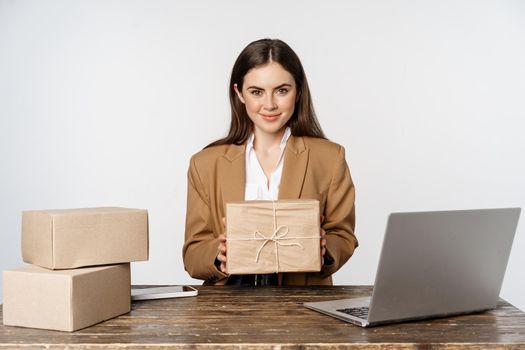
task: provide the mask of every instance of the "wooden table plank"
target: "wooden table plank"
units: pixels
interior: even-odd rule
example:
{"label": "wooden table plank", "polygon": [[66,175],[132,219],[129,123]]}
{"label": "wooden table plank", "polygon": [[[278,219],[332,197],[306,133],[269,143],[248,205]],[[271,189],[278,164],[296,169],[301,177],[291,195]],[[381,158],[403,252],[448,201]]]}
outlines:
{"label": "wooden table plank", "polygon": [[53,349],[70,348],[80,349],[106,346],[136,349],[169,348],[184,348],[189,347],[207,349],[214,346],[233,349],[246,348],[263,349],[277,347],[284,349],[308,348],[413,349],[447,349],[458,348],[481,349],[525,349],[525,314],[501,299],[496,310],[476,314],[382,326],[364,329],[321,314],[305,308],[303,302],[364,296],[371,294],[371,286],[295,287],[211,287],[199,286],[199,296],[195,297],[134,302],[130,313],[85,329],[70,333],[16,327],[0,326],[0,348],[24,347]]}

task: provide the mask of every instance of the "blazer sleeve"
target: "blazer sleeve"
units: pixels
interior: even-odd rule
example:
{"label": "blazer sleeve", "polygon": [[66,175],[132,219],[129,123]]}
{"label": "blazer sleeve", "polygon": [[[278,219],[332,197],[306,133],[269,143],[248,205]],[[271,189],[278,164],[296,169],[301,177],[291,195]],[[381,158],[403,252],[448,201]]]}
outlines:
{"label": "blazer sleeve", "polygon": [[183,259],[185,268],[192,278],[205,280],[205,283],[214,283],[228,276],[221,272],[214,263],[217,256],[219,241],[218,239],[219,233],[214,232],[210,206],[209,197],[199,175],[194,155],[191,160],[188,172],[188,181],[187,204],[185,232],[185,242],[183,248]]}
{"label": "blazer sleeve", "polygon": [[332,171],[332,176],[327,195],[322,227],[326,233],[326,245],[325,262],[320,273],[323,277],[330,276],[343,266],[352,255],[358,243],[354,233],[355,223],[355,188],[345,158],[345,151],[341,145],[336,159],[334,168]]}

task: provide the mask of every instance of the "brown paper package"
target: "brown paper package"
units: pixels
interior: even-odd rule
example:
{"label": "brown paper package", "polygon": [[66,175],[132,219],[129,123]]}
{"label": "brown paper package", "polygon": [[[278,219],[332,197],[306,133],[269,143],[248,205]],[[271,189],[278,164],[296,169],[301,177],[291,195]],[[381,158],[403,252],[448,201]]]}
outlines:
{"label": "brown paper package", "polygon": [[84,268],[69,270],[52,270],[30,265],[3,272],[3,319],[4,325],[38,328],[65,331],[74,331],[126,313],[130,311],[130,264],[121,264],[98,267]]}
{"label": "brown paper package", "polygon": [[26,211],[22,213],[22,256],[24,262],[52,269],[69,269],[88,266],[123,263],[148,260],[148,214],[146,210],[136,209],[105,207],[107,208],[96,208]]}
{"label": "brown paper package", "polygon": [[320,227],[319,204],[318,200],[281,200],[277,201],[248,201],[227,203],[227,269],[229,274],[244,274],[286,272],[309,272],[320,271],[321,267],[320,246]]}

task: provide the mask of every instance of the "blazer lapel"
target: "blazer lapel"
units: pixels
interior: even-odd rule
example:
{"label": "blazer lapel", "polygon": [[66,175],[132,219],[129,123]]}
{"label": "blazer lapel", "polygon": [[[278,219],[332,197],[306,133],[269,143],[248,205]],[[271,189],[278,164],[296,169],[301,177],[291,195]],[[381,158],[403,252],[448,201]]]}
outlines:
{"label": "blazer lapel", "polygon": [[308,162],[309,149],[305,146],[303,137],[290,136],[285,151],[285,155],[281,181],[279,189],[279,199],[297,199],[300,197],[306,173]]}
{"label": "blazer lapel", "polygon": [[226,203],[234,201],[240,201],[244,200],[245,182],[245,159],[244,155],[245,151],[245,145],[236,145],[232,144],[229,147],[225,155],[217,161],[217,179],[220,193],[218,194],[222,200],[222,205],[219,206],[219,209],[221,217],[225,217]]}

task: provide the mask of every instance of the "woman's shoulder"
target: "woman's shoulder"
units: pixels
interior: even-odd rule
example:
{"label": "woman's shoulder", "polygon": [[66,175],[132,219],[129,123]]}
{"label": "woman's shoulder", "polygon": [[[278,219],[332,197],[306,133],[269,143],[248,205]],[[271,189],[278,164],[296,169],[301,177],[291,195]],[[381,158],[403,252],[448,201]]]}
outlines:
{"label": "woman's shoulder", "polygon": [[225,155],[231,145],[225,144],[223,145],[218,145],[205,148],[198,152],[193,155],[192,158],[195,161],[204,162],[208,162],[213,161],[219,157]]}
{"label": "woman's shoulder", "polygon": [[210,146],[203,149],[192,156],[190,162],[190,167],[194,167],[201,171],[211,171],[213,172],[216,167],[217,160],[224,158],[229,160],[233,160],[244,153],[245,145],[223,144],[221,145]]}
{"label": "woman's shoulder", "polygon": [[326,139],[311,137],[303,137],[305,146],[308,150],[309,158],[309,166],[317,171],[326,171],[329,169],[339,169],[339,165],[346,163],[345,148],[341,145],[335,142],[330,141]]}
{"label": "woman's shoulder", "polygon": [[203,149],[191,156],[191,163],[200,168],[203,167],[205,168],[211,166],[216,162],[218,158],[224,156],[228,150],[228,145],[220,145],[216,146],[207,147]]}
{"label": "woman's shoulder", "polygon": [[336,155],[340,153],[340,152],[344,150],[343,146],[339,144],[326,139],[316,137],[302,136],[306,147],[310,149],[310,153],[311,152],[327,155]]}

